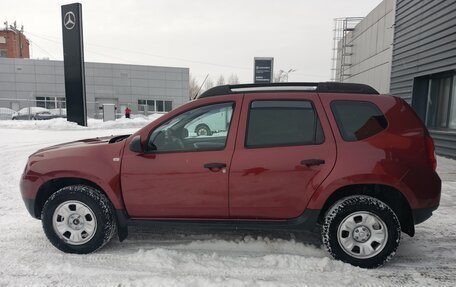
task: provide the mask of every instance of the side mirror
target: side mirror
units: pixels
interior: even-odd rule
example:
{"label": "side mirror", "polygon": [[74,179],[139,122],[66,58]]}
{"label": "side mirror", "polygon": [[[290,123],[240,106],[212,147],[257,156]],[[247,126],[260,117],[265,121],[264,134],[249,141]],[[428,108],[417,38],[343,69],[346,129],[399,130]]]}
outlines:
{"label": "side mirror", "polygon": [[137,136],[135,136],[131,142],[130,141],[129,148],[130,150],[136,153],[143,153],[144,151],[141,142],[141,138],[138,134]]}
{"label": "side mirror", "polygon": [[182,130],[182,139],[188,138],[189,134],[188,129],[184,128]]}

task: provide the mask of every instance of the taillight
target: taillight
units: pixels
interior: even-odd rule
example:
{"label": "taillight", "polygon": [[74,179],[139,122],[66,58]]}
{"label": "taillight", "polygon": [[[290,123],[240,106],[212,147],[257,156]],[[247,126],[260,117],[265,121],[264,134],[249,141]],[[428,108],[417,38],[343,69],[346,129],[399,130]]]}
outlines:
{"label": "taillight", "polygon": [[426,146],[428,157],[429,160],[432,165],[433,169],[436,170],[437,164],[435,153],[435,148],[433,140],[429,135],[427,135],[425,140],[426,142]]}

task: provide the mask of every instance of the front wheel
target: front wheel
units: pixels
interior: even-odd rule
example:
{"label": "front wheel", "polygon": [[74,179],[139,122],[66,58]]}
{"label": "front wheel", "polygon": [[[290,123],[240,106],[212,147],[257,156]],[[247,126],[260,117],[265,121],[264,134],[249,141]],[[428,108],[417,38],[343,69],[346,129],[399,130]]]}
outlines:
{"label": "front wheel", "polygon": [[46,202],[43,208],[42,215],[42,223],[44,231],[50,242],[57,248],[66,253],[75,253],[84,254],[93,252],[105,245],[113,236],[116,229],[115,218],[111,204],[104,194],[94,188],[83,185],[74,185],[65,187],[54,193]]}
{"label": "front wheel", "polygon": [[395,253],[400,241],[401,229],[399,221],[393,210],[387,205],[381,201],[375,198],[367,196],[352,196],[343,199],[335,203],[326,214],[322,230],[322,239],[330,254],[336,259],[364,268],[374,268],[382,265],[391,259]]}

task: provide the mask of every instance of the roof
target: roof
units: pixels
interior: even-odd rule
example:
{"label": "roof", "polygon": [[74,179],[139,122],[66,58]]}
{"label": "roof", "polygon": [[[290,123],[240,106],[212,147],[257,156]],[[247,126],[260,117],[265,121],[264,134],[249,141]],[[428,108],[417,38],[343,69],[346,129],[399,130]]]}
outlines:
{"label": "roof", "polygon": [[282,83],[254,84],[221,85],[210,89],[196,97],[199,99],[208,97],[235,94],[254,92],[266,92],[271,91],[292,92],[301,91],[323,93],[340,93],[363,94],[380,94],[375,89],[368,85],[352,83],[328,82],[300,82],[286,83],[280,82]]}

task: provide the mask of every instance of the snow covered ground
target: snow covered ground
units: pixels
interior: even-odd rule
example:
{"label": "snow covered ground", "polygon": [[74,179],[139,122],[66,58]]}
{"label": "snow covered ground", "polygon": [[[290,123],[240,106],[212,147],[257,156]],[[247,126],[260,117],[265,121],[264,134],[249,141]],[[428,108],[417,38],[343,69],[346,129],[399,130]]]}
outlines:
{"label": "snow covered ground", "polygon": [[129,238],[122,243],[114,240],[97,253],[88,255],[71,255],[60,252],[48,242],[41,228],[41,222],[30,217],[25,208],[19,192],[18,183],[28,155],[40,148],[58,143],[96,136],[131,133],[150,121],[145,119],[123,120],[107,123],[95,120],[89,121],[89,128],[84,128],[70,124],[61,119],[46,121],[0,121],[0,156],[1,162],[0,185],[0,286],[161,286],[393,286],[456,286],[456,161],[438,157],[438,169],[443,181],[443,189],[441,205],[430,220],[416,227],[416,236],[412,239],[404,234],[397,254],[390,264],[375,270],[364,270],[331,259],[321,245],[318,233],[296,233],[222,232],[162,231],[131,229]]}

